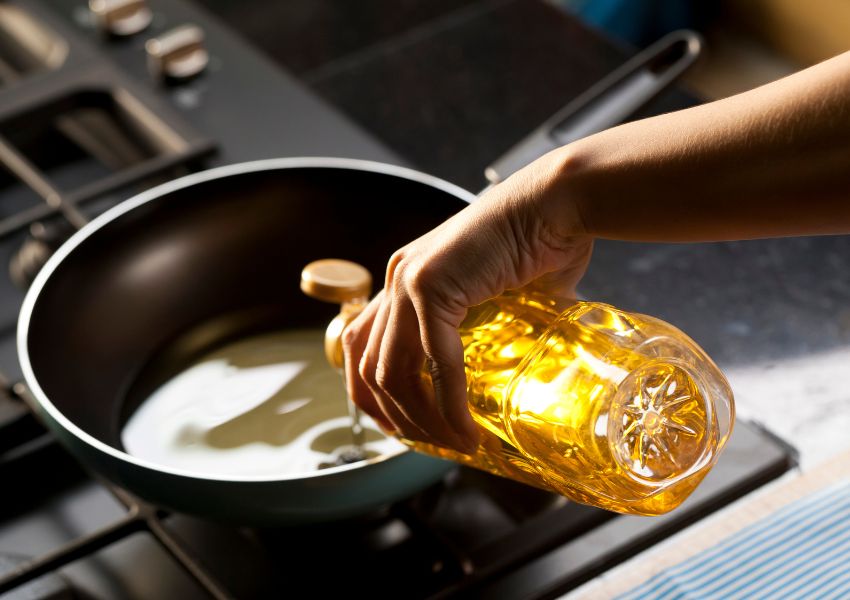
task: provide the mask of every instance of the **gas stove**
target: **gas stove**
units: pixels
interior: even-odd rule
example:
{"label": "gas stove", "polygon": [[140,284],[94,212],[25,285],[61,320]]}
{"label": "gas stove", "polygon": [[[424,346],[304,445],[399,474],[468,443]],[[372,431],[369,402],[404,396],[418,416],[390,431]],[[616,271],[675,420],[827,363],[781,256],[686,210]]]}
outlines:
{"label": "gas stove", "polygon": [[68,234],[107,208],[144,189],[180,175],[218,165],[273,156],[345,156],[405,164],[403,160],[211,16],[186,1],[94,1],[91,9],[79,0],[19,1],[0,3],[0,221],[0,248],[11,273],[0,278],[0,517],[0,598],[265,598],[309,588],[318,598],[360,590],[374,597],[551,597],[562,593],[788,470],[793,464],[793,452],[755,425],[740,422],[723,457],[699,489],[679,510],[660,518],[625,517],[575,504],[548,493],[459,467],[437,484],[415,496],[361,518],[317,526],[271,529],[237,528],[170,513],[145,503],[82,469],[29,412],[14,345],[14,332],[22,291],[47,256]]}

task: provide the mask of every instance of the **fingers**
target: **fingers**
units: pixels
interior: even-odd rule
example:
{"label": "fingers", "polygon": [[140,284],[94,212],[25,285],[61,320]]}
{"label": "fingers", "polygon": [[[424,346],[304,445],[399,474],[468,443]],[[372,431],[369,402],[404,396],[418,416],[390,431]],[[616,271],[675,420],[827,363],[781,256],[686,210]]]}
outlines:
{"label": "fingers", "polygon": [[386,431],[391,434],[398,431],[381,409],[370,388],[359,373],[359,366],[367,345],[374,320],[382,301],[383,292],[380,292],[354,321],[345,329],[342,340],[343,344],[346,384],[347,389],[353,402],[362,410],[371,417]]}
{"label": "fingers", "polygon": [[[348,327],[344,339],[347,383],[354,402],[379,422],[407,437],[470,452],[476,447],[480,431],[469,411],[463,348],[458,328],[468,309],[509,289],[519,288],[535,282],[538,289],[554,296],[570,296],[588,264],[592,243],[580,230],[550,226],[545,218],[559,212],[544,210],[546,194],[560,195],[557,189],[533,185],[533,174],[510,185],[500,185],[438,227],[396,252],[388,263],[384,293],[367,307],[366,311]],[[421,377],[426,364],[431,383]]]}
{"label": "fingers", "polygon": [[470,444],[459,436],[438,408],[433,389],[423,379],[423,371],[425,364],[425,353],[422,346],[418,318],[410,298],[404,293],[398,293],[391,308],[387,327],[381,347],[376,374],[377,383],[388,399],[392,400],[409,421],[416,424],[435,444],[466,451]]}
{"label": "fingers", "polygon": [[[359,364],[358,371],[360,376],[369,388],[375,400],[385,416],[402,435],[410,439],[429,442],[434,442],[419,426],[411,421],[399,407],[399,400],[389,395],[382,386],[387,368],[381,368],[381,349],[384,342],[384,335],[387,329],[387,324],[392,307],[392,303],[386,292],[373,322],[367,345]],[[379,383],[379,374],[381,379]]]}
{"label": "fingers", "polygon": [[[441,338],[447,331],[451,350],[447,351],[439,344],[435,346],[441,359],[437,360],[426,353],[420,328],[422,322],[408,291],[408,286],[399,275],[399,281],[381,292],[347,328],[343,336],[347,385],[353,401],[390,433],[400,433],[404,437],[470,453],[477,447],[477,430],[469,415],[466,402],[466,384],[461,343],[456,327],[445,325],[438,328],[439,333],[427,335],[427,339]],[[437,367],[430,372],[431,380],[438,383],[435,389],[424,376],[426,364]]]}
{"label": "fingers", "polygon": [[420,325],[422,332],[422,340],[433,387],[435,407],[441,418],[441,422],[451,429],[460,442],[453,447],[467,453],[473,453],[479,444],[480,431],[469,413],[467,397],[467,383],[464,362],[463,346],[456,325],[440,317],[423,306],[420,310]]}

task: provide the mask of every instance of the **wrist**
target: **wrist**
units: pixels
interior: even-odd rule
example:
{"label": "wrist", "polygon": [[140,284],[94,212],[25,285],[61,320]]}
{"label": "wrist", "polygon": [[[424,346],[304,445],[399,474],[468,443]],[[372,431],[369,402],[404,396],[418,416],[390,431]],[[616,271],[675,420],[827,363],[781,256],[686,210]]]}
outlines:
{"label": "wrist", "polygon": [[545,190],[541,197],[541,211],[544,219],[553,233],[564,238],[593,236],[593,230],[587,219],[588,213],[588,196],[587,183],[590,178],[586,175],[592,170],[590,155],[580,142],[575,142],[552,151],[541,159],[547,163],[545,167],[549,174],[546,180]]}

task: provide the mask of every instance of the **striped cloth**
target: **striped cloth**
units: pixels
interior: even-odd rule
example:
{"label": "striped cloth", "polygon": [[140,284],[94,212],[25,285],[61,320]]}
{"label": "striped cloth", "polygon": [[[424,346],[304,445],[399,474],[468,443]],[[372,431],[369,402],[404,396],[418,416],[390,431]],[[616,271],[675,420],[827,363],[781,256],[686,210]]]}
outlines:
{"label": "striped cloth", "polygon": [[743,529],[712,548],[661,572],[627,593],[618,596],[618,600],[677,600],[757,598],[782,599],[837,599],[850,598],[850,481],[844,481],[792,503],[773,514]]}

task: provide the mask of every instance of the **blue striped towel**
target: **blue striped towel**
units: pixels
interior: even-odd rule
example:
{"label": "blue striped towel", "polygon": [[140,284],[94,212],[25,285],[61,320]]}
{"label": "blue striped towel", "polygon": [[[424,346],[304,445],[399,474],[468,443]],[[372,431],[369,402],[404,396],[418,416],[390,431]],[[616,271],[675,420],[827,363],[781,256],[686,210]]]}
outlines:
{"label": "blue striped towel", "polygon": [[850,598],[850,481],[845,481],[792,503],[773,514],[743,529],[712,548],[659,573],[628,593],[619,596],[618,600],[647,600],[760,599],[837,599]]}

